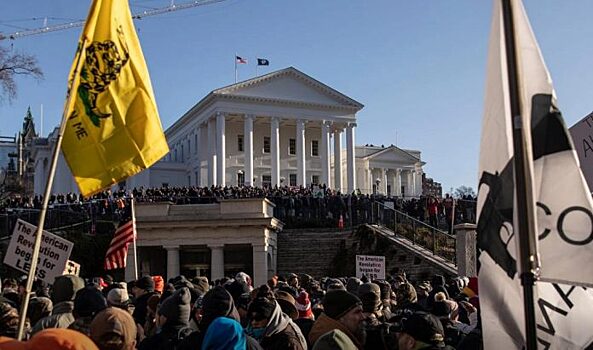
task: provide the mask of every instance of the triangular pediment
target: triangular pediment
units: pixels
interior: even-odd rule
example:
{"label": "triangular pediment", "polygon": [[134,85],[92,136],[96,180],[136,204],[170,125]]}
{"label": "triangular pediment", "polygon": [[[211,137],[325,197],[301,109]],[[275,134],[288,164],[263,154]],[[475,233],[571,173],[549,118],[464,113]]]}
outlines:
{"label": "triangular pediment", "polygon": [[367,156],[366,158],[370,160],[384,162],[417,162],[421,160],[410,153],[395,146],[391,146],[384,149],[378,151]]}
{"label": "triangular pediment", "polygon": [[320,82],[292,67],[291,67],[219,89],[213,91],[213,95],[218,96],[247,98],[273,100],[280,102],[300,103],[308,105],[313,105],[339,107],[360,110],[363,105],[334,89]]}

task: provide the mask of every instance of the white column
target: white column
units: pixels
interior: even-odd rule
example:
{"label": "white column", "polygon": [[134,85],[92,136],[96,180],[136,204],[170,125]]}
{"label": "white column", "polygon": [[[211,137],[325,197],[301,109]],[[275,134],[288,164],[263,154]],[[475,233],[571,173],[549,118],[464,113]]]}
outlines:
{"label": "white column", "polygon": [[422,172],[418,170],[416,170],[416,183],[415,181],[417,195],[420,196],[423,194],[422,177]]}
{"label": "white column", "polygon": [[170,279],[180,275],[179,256],[179,246],[164,246],[167,252],[167,279]]}
{"label": "white column", "polygon": [[395,174],[395,185],[396,187],[395,192],[398,197],[401,197],[401,183],[402,185],[401,176],[401,169],[396,169]]}
{"label": "white column", "polygon": [[217,165],[216,142],[216,120],[212,118],[208,120],[208,126],[207,130],[208,136],[208,187],[216,184],[217,177],[216,170]]}
{"label": "white column", "polygon": [[221,112],[217,112],[216,116],[217,142],[217,178],[216,184],[223,186],[226,184],[226,180],[225,175],[226,171],[225,160],[226,154],[225,149],[226,145],[225,130],[225,122],[226,114]]}
{"label": "white column", "polygon": [[341,134],[342,130],[337,128],[334,131],[334,178],[335,176],[334,183],[334,189],[337,190],[342,191],[342,157]]}
{"label": "white column", "polygon": [[346,131],[347,153],[347,179],[348,183],[347,188],[348,193],[352,193],[356,188],[356,175],[355,152],[355,131],[356,123],[348,123]]}
{"label": "white column", "polygon": [[208,162],[209,157],[208,148],[209,148],[208,143],[208,132],[207,123],[202,123],[200,126],[200,140],[198,152],[200,159],[199,167],[200,171],[200,181],[199,186],[203,186],[208,185],[208,173],[207,168],[205,175],[203,172],[203,168],[202,166],[204,162]]}
{"label": "white column", "polygon": [[387,193],[387,185],[386,170],[387,169],[383,168],[381,170],[381,186],[382,194],[386,195]]}
{"label": "white column", "polygon": [[253,141],[253,124],[255,117],[252,115],[244,115],[244,156],[245,186],[253,186],[253,179],[254,175],[253,170],[253,160],[254,156]]}
{"label": "white column", "polygon": [[322,175],[321,182],[331,189],[330,180],[330,134],[330,121],[322,121],[321,126],[321,165]]}
{"label": "white column", "polygon": [[305,120],[296,120],[296,151],[297,173],[297,185],[306,186],[307,182],[306,180],[305,159]]}
{"label": "white column", "polygon": [[[134,254],[136,254],[136,251],[134,250],[134,246],[133,244],[129,244],[128,251],[126,259],[126,265],[124,273],[124,277],[126,281],[135,280],[136,278],[136,275],[134,270],[135,266],[134,261]],[[138,271],[138,275],[137,277],[140,278],[141,276],[141,271]],[[136,246],[136,250],[140,247]],[[140,267],[137,268],[140,270]]]}
{"label": "white column", "polygon": [[417,196],[416,179],[416,172],[415,170],[411,170],[412,184],[412,196]]}
{"label": "white column", "polygon": [[215,281],[216,279],[220,279],[224,277],[224,245],[207,245],[211,250],[211,264],[210,268],[211,276],[211,281]]}
{"label": "white column", "polygon": [[373,190],[373,184],[374,182],[372,168],[369,167],[367,170],[367,194],[371,194],[373,193],[372,188]]}
{"label": "white column", "polygon": [[196,138],[195,139],[195,145],[194,145],[196,152],[195,151],[196,166],[194,167],[196,174],[195,182],[196,186],[201,186],[202,177],[201,170],[201,164],[202,160],[201,153],[202,131],[202,128],[200,124],[195,131]]}
{"label": "white column", "polygon": [[253,275],[254,287],[258,287],[262,285],[267,283],[268,266],[267,265],[267,257],[268,249],[267,245],[252,245],[253,257]]}
{"label": "white column", "polygon": [[280,163],[279,137],[279,129],[280,119],[276,117],[271,117],[271,136],[270,140],[271,162],[271,172],[272,186],[280,186],[280,171],[279,167]]}

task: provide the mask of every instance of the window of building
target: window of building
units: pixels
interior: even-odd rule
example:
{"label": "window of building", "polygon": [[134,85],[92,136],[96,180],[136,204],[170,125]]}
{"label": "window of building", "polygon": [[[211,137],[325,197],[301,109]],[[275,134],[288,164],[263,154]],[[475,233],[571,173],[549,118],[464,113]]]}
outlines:
{"label": "window of building", "polygon": [[242,135],[237,135],[237,145],[239,153],[244,151],[244,136]]}
{"label": "window of building", "polygon": [[319,141],[317,140],[312,140],[311,143],[311,155],[314,156],[319,156]]}
{"label": "window of building", "polygon": [[289,155],[296,155],[296,139],[291,139],[293,138],[289,139]]}
{"label": "window of building", "polygon": [[262,187],[271,187],[271,175],[262,175]]}
{"label": "window of building", "polygon": [[194,136],[194,153],[197,153],[198,151],[198,136],[197,132]]}
{"label": "window of building", "polygon": [[292,186],[297,186],[297,175],[295,174],[290,174],[289,177],[289,185]]}
{"label": "window of building", "polygon": [[184,145],[181,145],[181,159],[179,160],[183,161],[185,159],[184,154]]}
{"label": "window of building", "polygon": [[270,137],[264,137],[263,149],[263,153],[270,153],[271,146]]}
{"label": "window of building", "polygon": [[319,175],[312,175],[312,181],[311,179],[312,184],[314,184],[318,185],[319,183]]}
{"label": "window of building", "polygon": [[240,186],[244,186],[245,184],[245,175],[243,171],[239,171],[241,172],[238,172],[237,181],[237,185]]}

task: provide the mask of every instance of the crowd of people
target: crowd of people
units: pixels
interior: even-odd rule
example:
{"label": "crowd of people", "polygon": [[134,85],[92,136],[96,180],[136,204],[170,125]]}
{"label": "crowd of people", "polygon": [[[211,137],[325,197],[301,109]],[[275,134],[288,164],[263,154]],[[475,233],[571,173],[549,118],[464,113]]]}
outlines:
{"label": "crowd of people", "polygon": [[[347,227],[373,222],[377,211],[385,209],[382,205],[389,202],[389,210],[395,210],[434,227],[451,230],[452,224],[464,222],[475,223],[476,200],[469,195],[454,199],[447,194],[444,199],[431,196],[423,196],[416,198],[396,197],[377,194],[367,195],[356,191],[350,194],[344,194],[326,187],[312,185],[307,187],[288,187],[213,186],[207,187],[187,186],[183,187],[137,188],[130,190],[106,191],[85,199],[81,196],[73,193],[52,195],[49,200],[50,208],[61,209],[85,214],[92,220],[101,219],[106,216],[113,217],[117,212],[119,202],[132,194],[137,202],[160,202],[167,201],[177,204],[200,204],[215,203],[225,199],[254,198],[266,198],[275,203],[274,216],[285,222],[287,228],[300,227],[336,227],[340,217]],[[32,197],[22,196],[14,196],[7,199],[0,206],[0,213],[17,209],[41,209],[43,196]]]}
{"label": "crowd of people", "polygon": [[20,306],[27,280],[4,279],[0,299],[0,349],[82,349],[86,350],[205,349],[315,349],[397,349],[401,350],[438,349],[481,349],[481,327],[478,315],[479,303],[477,280],[459,277],[446,281],[441,275],[435,275],[431,281],[408,281],[404,272],[393,271],[386,279],[369,281],[365,278],[314,278],[308,275],[275,276],[262,286],[254,286],[249,275],[242,272],[231,278],[210,281],[205,277],[195,277],[191,280],[178,276],[167,281],[160,276],[144,276],[128,283],[116,282],[109,276],[87,280],[71,274],[57,277],[51,289],[37,280],[27,311],[25,337],[21,342],[16,340]]}

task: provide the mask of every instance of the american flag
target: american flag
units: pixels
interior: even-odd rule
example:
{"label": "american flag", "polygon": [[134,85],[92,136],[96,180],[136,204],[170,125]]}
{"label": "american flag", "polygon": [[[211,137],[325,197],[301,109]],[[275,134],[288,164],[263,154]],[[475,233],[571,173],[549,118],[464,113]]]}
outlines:
{"label": "american flag", "polygon": [[247,64],[247,59],[245,59],[239,56],[236,56],[236,63],[243,64]]}
{"label": "american flag", "polygon": [[104,266],[105,270],[121,268],[125,268],[129,244],[133,242],[136,238],[136,227],[134,217],[129,220],[121,223],[119,227],[116,230],[114,236],[106,253]]}

